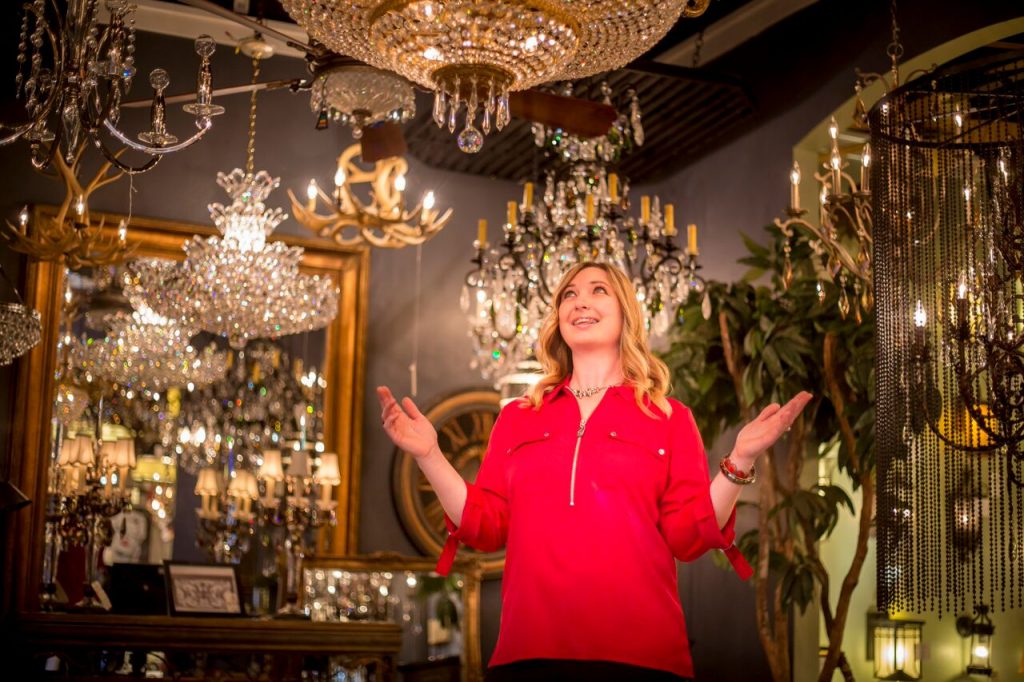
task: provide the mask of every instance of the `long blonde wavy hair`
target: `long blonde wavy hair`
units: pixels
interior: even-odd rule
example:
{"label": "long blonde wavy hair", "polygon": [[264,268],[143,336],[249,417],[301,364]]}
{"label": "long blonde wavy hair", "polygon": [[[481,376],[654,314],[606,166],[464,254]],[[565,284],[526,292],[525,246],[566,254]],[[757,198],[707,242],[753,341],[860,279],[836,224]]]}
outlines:
{"label": "long blonde wavy hair", "polygon": [[559,308],[566,290],[578,273],[587,268],[598,268],[608,275],[613,293],[621,308],[623,321],[619,344],[619,351],[625,382],[632,387],[637,404],[644,413],[654,417],[646,402],[656,405],[666,415],[671,415],[671,408],[666,396],[670,391],[670,373],[666,364],[651,353],[636,290],[627,275],[618,268],[607,263],[581,262],[567,271],[556,288],[550,310],[542,325],[537,352],[544,376],[525,397],[535,409],[539,409],[544,395],[553,389],[573,372],[572,352],[559,331]]}

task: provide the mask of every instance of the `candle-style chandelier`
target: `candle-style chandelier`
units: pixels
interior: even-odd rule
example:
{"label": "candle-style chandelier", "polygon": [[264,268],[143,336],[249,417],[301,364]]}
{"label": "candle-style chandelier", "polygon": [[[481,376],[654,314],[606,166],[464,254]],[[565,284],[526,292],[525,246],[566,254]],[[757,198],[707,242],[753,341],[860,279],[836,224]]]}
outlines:
{"label": "candle-style chandelier", "polygon": [[[488,242],[486,220],[480,220],[473,268],[466,276],[460,303],[467,316],[474,345],[473,365],[486,378],[498,378],[531,358],[553,292],[564,273],[579,261],[611,262],[631,275],[642,306],[646,328],[654,335],[663,335],[682,313],[683,305],[692,293],[705,293],[705,282],[699,275],[696,225],[689,225],[686,251],[677,246],[674,205],[662,206],[658,197],[641,196],[639,218],[630,215],[629,182],[610,170],[626,152],[643,142],[641,116],[634,92],[627,93],[627,105],[606,136],[588,141],[535,123],[535,144],[550,153],[539,200],[535,201],[534,184],[526,182],[522,202],[509,201],[501,234],[493,246]],[[603,97],[610,103],[611,91],[602,84]],[[704,297],[705,314],[710,315],[710,301]]]}
{"label": "candle-style chandelier", "polygon": [[1024,386],[1024,141],[1019,124],[1024,113],[1024,59],[1012,52],[993,56],[969,68],[959,65],[941,69],[892,91],[869,111],[875,194],[875,285],[878,318],[877,375],[879,605],[885,608],[918,611],[961,612],[982,601],[1002,610],[1024,606]]}
{"label": "candle-style chandelier", "polygon": [[[19,71],[15,77],[16,95],[23,102],[26,118],[12,125],[4,123],[0,146],[23,138],[31,143],[31,162],[38,169],[44,169],[58,153],[70,164],[82,142],[87,139],[112,163],[125,172],[143,172],[152,168],[163,155],[188,147],[205,135],[211,126],[211,117],[223,113],[224,108],[212,103],[212,74],[210,60],[216,45],[210,36],[202,35],[195,41],[195,51],[200,57],[196,101],[185,105],[184,109],[195,116],[197,131],[182,142],[167,130],[164,91],[170,82],[166,70],[154,69],[149,79],[154,91],[149,130],[139,134],[136,142],[118,129],[122,99],[130,90],[135,74],[135,5],[125,0],[104,0],[109,17],[101,17],[99,0],[68,2],[62,17],[57,4],[39,0],[24,3],[17,62]],[[152,157],[138,168],[125,164],[109,148],[101,133],[105,131],[123,144]]]}
{"label": "candle-style chandelier", "polygon": [[438,126],[454,132],[462,117],[459,148],[468,153],[478,152],[492,127],[500,130],[510,121],[509,94],[548,82],[577,79],[620,67],[641,55],[662,38],[680,16],[700,16],[706,9],[710,0],[601,0],[582,5],[565,0],[526,3],[507,0],[417,0],[410,2],[371,0],[343,3],[326,3],[309,0],[282,0],[283,7],[313,38],[337,53],[348,55],[376,67],[397,73],[435,93],[433,117]]}
{"label": "candle-style chandelier", "polygon": [[[411,207],[406,206],[405,194],[408,165],[403,157],[391,157],[375,162],[372,170],[366,170],[355,161],[360,155],[360,144],[346,148],[338,158],[333,190],[329,195],[312,179],[307,188],[307,201],[304,206],[289,189],[294,219],[321,237],[329,238],[342,245],[354,245],[362,243],[384,248],[400,248],[425,242],[445,227],[452,215],[451,209],[441,212],[435,208],[436,199],[433,191],[427,191],[419,203]],[[366,184],[371,186],[368,201],[355,191],[355,187]],[[326,213],[317,212],[321,203]]]}
{"label": "candle-style chandelier", "polygon": [[[225,336],[233,348],[240,349],[251,339],[265,337],[273,338],[323,328],[336,316],[338,291],[329,278],[302,274],[298,268],[304,249],[267,241],[274,228],[287,217],[283,210],[266,208],[264,201],[280,182],[265,171],[254,172],[256,110],[257,90],[251,94],[246,169],[233,169],[230,174],[218,173],[217,182],[232,197],[231,205],[211,204],[208,208],[221,237],[193,237],[183,246],[186,256],[181,263],[155,259],[131,264],[132,272],[140,281],[146,305],[157,314],[197,329]],[[259,59],[253,58],[253,83],[259,75]]]}
{"label": "candle-style chandelier", "polygon": [[[843,318],[852,312],[858,322],[862,319],[862,313],[873,308],[872,232],[873,226],[870,180],[871,150],[870,143],[865,143],[861,151],[859,182],[847,171],[848,165],[839,145],[839,125],[833,115],[829,125],[830,149],[828,158],[822,165],[822,171],[815,174],[818,187],[820,225],[808,219],[806,210],[801,209],[799,195],[802,172],[795,160],[790,175],[791,196],[786,220],[777,219],[773,222],[785,236],[783,282],[787,289],[792,280],[791,241],[797,228],[809,234],[811,248],[821,261],[817,270],[822,278],[831,281],[839,290],[837,305]],[[824,302],[827,292],[819,283],[818,299]]]}

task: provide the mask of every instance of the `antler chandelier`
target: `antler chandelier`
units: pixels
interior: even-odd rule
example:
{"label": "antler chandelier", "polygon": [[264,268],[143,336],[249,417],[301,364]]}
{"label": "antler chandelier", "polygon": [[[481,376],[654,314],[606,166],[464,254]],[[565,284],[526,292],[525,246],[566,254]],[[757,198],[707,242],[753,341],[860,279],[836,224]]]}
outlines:
{"label": "antler chandelier", "polygon": [[[301,274],[299,268],[304,249],[266,240],[286,215],[281,209],[268,209],[263,202],[280,181],[264,171],[254,172],[256,94],[253,90],[251,101],[246,169],[234,169],[230,174],[218,173],[217,182],[232,198],[230,206],[214,203],[208,207],[221,237],[193,237],[183,246],[186,256],[183,262],[152,260],[133,263],[130,267],[139,280],[146,304],[156,313],[194,328],[225,336],[233,348],[242,348],[251,339],[263,337],[273,338],[323,328],[336,316],[338,291],[329,278]],[[254,82],[259,73],[258,59],[254,59]]]}
{"label": "antler chandelier", "polygon": [[[353,245],[365,242],[375,247],[396,248],[424,243],[444,228],[453,213],[450,208],[442,214],[434,208],[436,199],[432,191],[426,192],[418,205],[408,208],[405,202],[407,163],[402,157],[391,157],[375,163],[372,170],[365,170],[355,162],[360,154],[360,144],[349,146],[339,157],[334,179],[334,191],[329,195],[312,180],[307,188],[308,201],[305,206],[288,190],[295,220],[322,237],[330,238],[342,245]],[[367,203],[354,190],[354,186],[368,183],[372,189]],[[317,213],[318,200],[322,202],[328,213]]]}
{"label": "antler chandelier", "polygon": [[[25,2],[18,50],[18,72],[15,78],[16,94],[23,102],[28,121],[2,127],[8,132],[0,141],[0,146],[23,138],[31,143],[33,165],[38,169],[46,167],[54,155],[61,154],[70,165],[80,143],[87,138],[112,164],[127,172],[142,172],[152,168],[162,155],[185,148],[200,139],[211,128],[211,117],[223,113],[224,109],[212,103],[212,76],[210,58],[216,47],[211,36],[202,35],[196,40],[195,49],[201,60],[197,82],[197,101],[186,105],[185,110],[196,117],[197,132],[182,141],[167,131],[164,91],[170,81],[165,70],[156,68],[149,77],[154,91],[149,130],[138,134],[139,142],[132,140],[117,128],[122,100],[130,89],[135,75],[135,50],[134,5],[125,0],[105,0],[109,18],[101,25],[98,0],[67,2],[64,16],[48,16],[48,9],[59,6],[44,0]],[[123,163],[108,148],[101,135],[103,128],[121,143],[152,156],[144,165],[133,168]]]}
{"label": "antler chandelier", "polygon": [[549,82],[576,79],[620,67],[638,57],[664,36],[681,14],[697,17],[705,11],[710,0],[595,0],[584,5],[568,0],[363,0],[352,2],[324,2],[317,0],[281,0],[285,9],[312,37],[337,52],[400,75],[435,92],[433,116],[438,126],[454,132],[463,109],[459,146],[465,152],[478,152],[492,126],[500,130],[510,121],[509,93]]}
{"label": "antler chandelier", "polygon": [[[689,225],[687,251],[677,247],[674,208],[670,203],[662,208],[658,197],[642,196],[639,219],[629,215],[629,183],[608,169],[644,138],[635,93],[629,92],[629,114],[621,113],[607,137],[587,141],[535,124],[535,142],[541,149],[554,150],[554,159],[546,171],[540,202],[534,202],[534,184],[526,183],[522,202],[509,201],[501,236],[493,248],[488,242],[486,220],[480,220],[473,270],[467,274],[460,303],[467,316],[474,345],[473,367],[479,369],[485,378],[498,378],[531,358],[553,292],[564,273],[579,261],[611,262],[631,275],[642,305],[646,326],[653,335],[664,334],[677,318],[690,294],[705,292],[705,282],[699,275],[696,225]],[[705,315],[710,315],[710,301],[705,297],[703,304]],[[606,102],[610,102],[610,89],[601,85]]]}

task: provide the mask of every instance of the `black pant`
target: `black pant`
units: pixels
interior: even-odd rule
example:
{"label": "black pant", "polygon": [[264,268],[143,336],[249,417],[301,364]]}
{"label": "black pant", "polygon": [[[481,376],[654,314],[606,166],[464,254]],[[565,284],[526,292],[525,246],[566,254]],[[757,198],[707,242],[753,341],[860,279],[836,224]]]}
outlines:
{"label": "black pant", "polygon": [[614,662],[553,659],[530,659],[492,667],[486,671],[485,682],[568,682],[577,680],[589,682],[690,682],[690,678],[683,678],[667,671]]}

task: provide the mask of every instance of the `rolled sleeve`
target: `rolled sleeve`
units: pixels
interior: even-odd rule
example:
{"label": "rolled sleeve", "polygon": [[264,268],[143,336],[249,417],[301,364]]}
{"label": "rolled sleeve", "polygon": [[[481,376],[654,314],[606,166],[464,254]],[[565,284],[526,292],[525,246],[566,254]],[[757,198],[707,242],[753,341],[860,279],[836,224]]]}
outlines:
{"label": "rolled sleeve", "polygon": [[719,528],[710,493],[710,479],[705,450],[690,409],[679,405],[673,412],[671,420],[671,457],[668,483],[659,507],[659,528],[675,557],[682,561],[693,561],[712,549],[723,549],[739,575],[743,578],[750,568],[733,545],[735,538],[735,508],[724,527]]}
{"label": "rolled sleeve", "polygon": [[504,410],[493,426],[487,449],[475,482],[466,482],[467,494],[460,525],[456,525],[448,515],[444,516],[448,537],[437,566],[437,572],[445,576],[450,569],[460,542],[480,551],[489,552],[496,551],[504,546],[507,538],[509,507],[508,503],[506,461],[502,454],[505,432],[503,421]]}

